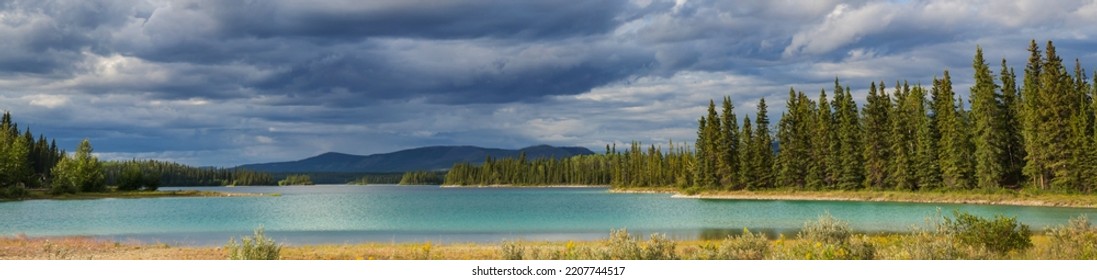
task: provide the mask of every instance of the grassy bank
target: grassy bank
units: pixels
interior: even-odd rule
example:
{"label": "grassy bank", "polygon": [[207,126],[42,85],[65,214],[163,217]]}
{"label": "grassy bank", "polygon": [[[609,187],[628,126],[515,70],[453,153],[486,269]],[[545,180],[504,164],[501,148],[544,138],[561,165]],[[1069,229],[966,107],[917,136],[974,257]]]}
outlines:
{"label": "grassy bank", "polygon": [[223,197],[246,196],[255,196],[276,195],[278,194],[237,193],[233,193],[209,191],[187,190],[163,191],[118,191],[96,192],[83,192],[71,194],[52,194],[45,190],[29,190],[26,196],[16,199],[0,199],[0,201],[45,199],[66,200],[98,199],[111,198],[147,198],[170,197]]}
{"label": "grassy bank", "polygon": [[1097,195],[1063,193],[1025,189],[1021,190],[1010,190],[1006,189],[992,190],[960,190],[938,191],[922,191],[916,192],[906,191],[858,190],[831,190],[819,191],[784,189],[767,190],[717,191],[687,192],[674,188],[614,188],[610,192],[631,193],[674,193],[676,197],[708,199],[769,200],[815,200],[838,201],[880,201],[926,203],[988,204],[1003,205],[1072,207],[1097,208]]}
{"label": "grassy bank", "polygon": [[[851,232],[848,224],[826,215],[808,223],[794,236],[766,236],[748,231],[719,240],[672,240],[657,234],[645,237],[635,236],[624,230],[613,231],[605,240],[553,242],[523,241],[507,241],[500,243],[469,243],[447,244],[417,243],[374,243],[327,245],[277,245],[276,259],[293,260],[463,260],[506,259],[575,260],[597,259],[714,260],[757,259],[784,260],[823,259],[886,259],[890,260],[931,259],[1097,259],[1097,231],[1084,216],[1071,220],[1068,224],[1049,229],[1044,234],[1032,236],[1028,228],[1009,218],[999,217],[988,219],[957,213],[954,218],[939,218],[913,233],[864,235]],[[84,237],[38,238],[17,236],[0,238],[0,259],[171,259],[186,260],[203,259],[216,260],[229,258],[229,247],[180,247],[164,244],[146,244],[93,239]]]}

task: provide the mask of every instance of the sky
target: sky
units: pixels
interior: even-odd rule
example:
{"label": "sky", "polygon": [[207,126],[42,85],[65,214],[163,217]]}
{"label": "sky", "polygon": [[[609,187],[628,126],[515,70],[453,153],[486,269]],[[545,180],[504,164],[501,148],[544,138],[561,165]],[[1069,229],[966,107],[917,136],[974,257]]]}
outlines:
{"label": "sky", "polygon": [[1090,72],[1097,68],[1097,1],[915,1],[762,1],[636,0],[576,1],[449,0],[195,1],[13,1],[0,2],[0,111],[9,111],[20,126],[56,139],[61,147],[71,150],[86,137],[101,159],[158,159],[202,166],[233,166],[249,163],[295,160],[331,151],[363,155],[431,145],[471,145],[512,149],[539,144],[587,147],[600,153],[610,143],[692,143],[709,100],[730,96],[740,117],[754,113],[758,99],[765,98],[775,125],[790,87],[814,97],[837,78],[854,90],[854,98],[862,104],[870,82],[883,81],[890,87],[900,80],[927,85],[948,68],[957,93],[967,96],[975,47],[982,46],[995,74],[1003,58],[1022,73],[1029,40],[1054,41],[1059,54],[1068,62],[1078,57]]}

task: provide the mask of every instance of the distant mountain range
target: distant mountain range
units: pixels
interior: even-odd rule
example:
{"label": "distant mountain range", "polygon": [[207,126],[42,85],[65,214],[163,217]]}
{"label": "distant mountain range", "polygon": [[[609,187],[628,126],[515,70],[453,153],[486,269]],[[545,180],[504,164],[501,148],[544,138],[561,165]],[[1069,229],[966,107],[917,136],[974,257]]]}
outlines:
{"label": "distant mountain range", "polygon": [[373,172],[377,173],[386,172],[400,172],[420,170],[438,170],[447,169],[460,162],[481,163],[489,156],[494,158],[517,157],[524,152],[528,159],[545,158],[561,158],[573,156],[594,154],[591,150],[581,147],[556,147],[545,145],[538,145],[515,150],[476,147],[472,146],[432,146],[403,150],[390,153],[367,155],[365,156],[331,152],[296,161],[252,164],[238,166],[237,168],[268,172],[354,172],[358,173]]}

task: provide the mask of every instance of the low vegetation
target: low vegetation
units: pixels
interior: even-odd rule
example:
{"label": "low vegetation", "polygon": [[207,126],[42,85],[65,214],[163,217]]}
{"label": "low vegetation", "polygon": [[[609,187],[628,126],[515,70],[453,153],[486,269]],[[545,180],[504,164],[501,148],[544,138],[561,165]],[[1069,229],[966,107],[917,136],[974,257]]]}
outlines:
{"label": "low vegetation", "polygon": [[228,260],[276,260],[280,259],[280,253],[282,249],[282,245],[278,244],[273,240],[266,237],[263,228],[260,227],[254,230],[254,235],[250,237],[242,237],[241,243],[237,243],[234,237],[227,243],[224,248],[228,255]]}

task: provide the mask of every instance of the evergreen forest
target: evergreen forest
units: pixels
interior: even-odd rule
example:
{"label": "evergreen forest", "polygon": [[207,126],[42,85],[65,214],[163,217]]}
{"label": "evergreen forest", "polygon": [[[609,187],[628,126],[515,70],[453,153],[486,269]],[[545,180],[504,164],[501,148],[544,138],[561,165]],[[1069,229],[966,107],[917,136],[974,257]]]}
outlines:
{"label": "evergreen forest", "polygon": [[863,105],[855,103],[851,88],[835,79],[833,87],[821,89],[814,99],[794,88],[790,89],[780,119],[771,124],[765,98],[757,102],[756,115],[739,118],[729,97],[708,104],[708,111],[697,122],[697,138],[693,146],[671,143],[664,147],[634,143],[620,152],[615,145],[607,146],[604,154],[558,159],[488,159],[483,165],[455,164],[445,178],[445,185],[610,185],[616,188],[675,188],[691,190],[745,190],[777,188],[815,190],[951,190],[1028,188],[1087,194],[1097,189],[1097,99],[1097,85],[1076,59],[1072,67],[1065,64],[1050,41],[1041,49],[1034,39],[1028,47],[1029,57],[1020,74],[1003,59],[994,71],[978,46],[971,63],[975,79],[966,96],[957,93],[948,70],[943,71],[927,85],[898,82],[871,82]]}

